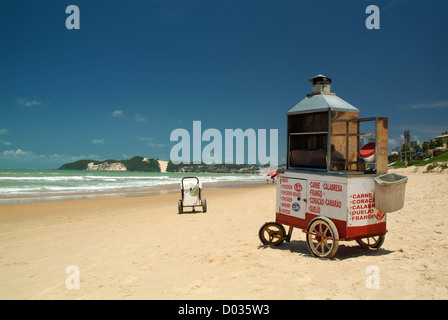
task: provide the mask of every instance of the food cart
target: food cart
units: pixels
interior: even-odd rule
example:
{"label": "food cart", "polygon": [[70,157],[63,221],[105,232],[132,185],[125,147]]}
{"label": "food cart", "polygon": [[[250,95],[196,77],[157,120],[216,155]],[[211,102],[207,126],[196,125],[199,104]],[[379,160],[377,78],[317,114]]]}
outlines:
{"label": "food cart", "polygon": [[[293,228],[299,228],[306,233],[306,240],[309,251],[315,256],[322,258],[331,258],[336,254],[340,241],[356,240],[362,247],[378,249],[383,244],[386,232],[386,213],[401,209],[404,204],[404,194],[407,177],[388,173],[388,119],[383,117],[358,118],[359,110],[330,91],[331,79],[323,75],[319,75],[309,80],[312,84],[312,92],[287,112],[287,169],[278,170],[275,222],[267,222],[260,228],[259,237],[263,244],[276,246],[291,239]],[[287,233],[284,226],[290,226]]]}

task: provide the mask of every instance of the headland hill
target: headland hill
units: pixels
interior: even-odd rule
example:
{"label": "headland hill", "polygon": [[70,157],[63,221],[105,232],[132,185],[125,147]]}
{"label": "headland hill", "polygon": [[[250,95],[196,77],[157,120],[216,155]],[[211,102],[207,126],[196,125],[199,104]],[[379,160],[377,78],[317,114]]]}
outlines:
{"label": "headland hill", "polygon": [[268,167],[255,164],[207,164],[203,163],[197,164],[187,164],[183,163],[175,164],[170,161],[165,161],[153,158],[147,158],[140,156],[135,156],[135,157],[123,160],[108,159],[103,161],[86,159],[65,164],[58,168],[58,170],[75,170],[98,171],[118,171],[141,172],[170,172],[193,173],[210,173],[255,174],[259,173],[261,168]]}

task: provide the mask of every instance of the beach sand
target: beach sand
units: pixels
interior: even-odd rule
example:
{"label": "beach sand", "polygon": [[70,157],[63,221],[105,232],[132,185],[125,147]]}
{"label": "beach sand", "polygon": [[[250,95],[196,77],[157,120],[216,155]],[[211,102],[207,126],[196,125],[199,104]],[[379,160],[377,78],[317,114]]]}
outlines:
{"label": "beach sand", "polygon": [[[207,200],[208,212],[178,215],[177,208],[180,192],[159,195],[132,197],[88,199],[0,206],[0,299],[7,299],[443,299],[448,299],[448,175],[444,173],[426,173],[410,168],[394,171],[408,175],[405,207],[399,211],[388,214],[386,241],[378,251],[361,249],[355,242],[342,242],[334,260],[323,260],[310,256],[303,232],[295,228],[291,242],[274,248],[261,246],[257,232],[266,221],[275,221],[275,185],[267,185],[251,188],[204,190],[204,196]],[[75,266],[79,271],[80,289],[67,289],[66,280],[76,276],[67,266]],[[368,289],[365,284],[369,277],[370,265],[378,271],[379,288]]]}
{"label": "beach sand", "polygon": [[168,165],[168,161],[158,160],[161,171],[161,173],[165,173],[167,172],[166,170]]}

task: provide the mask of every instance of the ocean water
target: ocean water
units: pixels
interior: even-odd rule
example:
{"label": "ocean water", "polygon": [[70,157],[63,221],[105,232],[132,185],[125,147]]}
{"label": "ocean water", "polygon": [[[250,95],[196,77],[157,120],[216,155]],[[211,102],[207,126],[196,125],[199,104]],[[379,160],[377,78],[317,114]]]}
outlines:
{"label": "ocean water", "polygon": [[0,204],[7,204],[11,203],[55,200],[71,198],[81,198],[110,195],[122,193],[126,194],[153,193],[161,190],[180,189],[180,180],[186,176],[197,176],[203,184],[219,185],[212,183],[225,182],[232,183],[257,182],[266,181],[266,174],[245,175],[231,174],[208,174],[162,173],[128,172],[86,171],[62,170],[16,169],[0,169]]}

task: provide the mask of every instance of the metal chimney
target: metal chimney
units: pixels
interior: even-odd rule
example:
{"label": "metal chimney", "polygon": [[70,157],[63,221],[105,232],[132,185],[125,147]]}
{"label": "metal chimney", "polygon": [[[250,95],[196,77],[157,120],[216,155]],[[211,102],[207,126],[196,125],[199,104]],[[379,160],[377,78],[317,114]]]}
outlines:
{"label": "metal chimney", "polygon": [[325,76],[325,75],[320,74],[308,80],[312,83],[312,95],[315,94],[330,94],[331,83],[331,79]]}

